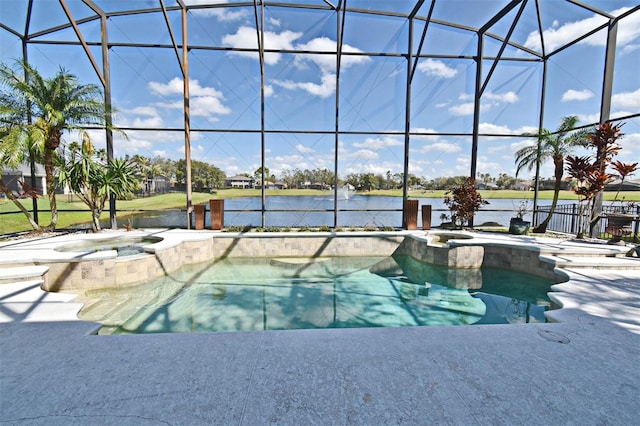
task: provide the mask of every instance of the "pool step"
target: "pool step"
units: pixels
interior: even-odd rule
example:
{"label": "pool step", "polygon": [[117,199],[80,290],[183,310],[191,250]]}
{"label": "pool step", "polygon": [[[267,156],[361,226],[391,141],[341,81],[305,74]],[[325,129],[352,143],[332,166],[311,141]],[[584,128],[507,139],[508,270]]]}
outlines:
{"label": "pool step", "polygon": [[101,299],[86,303],[81,316],[83,320],[103,322],[104,319],[108,318],[116,312],[123,308],[121,307],[131,301],[131,296],[128,295],[124,296],[113,295],[107,300]]}
{"label": "pool step", "polygon": [[32,280],[33,279],[44,279],[45,274],[49,271],[49,266],[45,266],[27,265],[29,266],[0,267],[0,285],[15,282]]}
{"label": "pool step", "polygon": [[73,294],[45,292],[40,288],[44,281],[40,279],[34,279],[10,283],[0,284],[0,323],[23,322],[78,321],[77,315],[84,304],[73,302],[77,296]]}

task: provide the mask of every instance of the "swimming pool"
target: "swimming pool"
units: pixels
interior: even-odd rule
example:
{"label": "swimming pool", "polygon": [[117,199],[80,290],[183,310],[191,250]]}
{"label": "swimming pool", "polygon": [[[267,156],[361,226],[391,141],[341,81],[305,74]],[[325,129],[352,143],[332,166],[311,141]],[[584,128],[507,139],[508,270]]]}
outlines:
{"label": "swimming pool", "polygon": [[304,258],[300,257],[238,257],[184,266],[168,276],[139,285],[116,289],[97,289],[85,291],[84,297],[93,301],[81,314],[82,319],[103,322],[100,334],[275,330],[288,329],[382,327],[513,323],[518,322],[545,322],[544,312],[551,308],[547,294],[553,281],[528,274],[491,268],[452,268],[421,262],[410,256],[395,254],[391,256],[335,257]]}

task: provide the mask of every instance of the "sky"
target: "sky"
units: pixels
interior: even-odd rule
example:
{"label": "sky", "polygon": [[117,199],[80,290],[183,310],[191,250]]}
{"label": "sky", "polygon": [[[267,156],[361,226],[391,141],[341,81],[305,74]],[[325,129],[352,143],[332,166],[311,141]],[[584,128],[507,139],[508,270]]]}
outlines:
{"label": "sky", "polygon": [[[336,103],[339,117],[338,173],[341,178],[351,173],[402,173],[404,164],[407,61],[402,53],[408,51],[409,27],[407,19],[364,12],[386,10],[405,14],[411,11],[416,1],[395,0],[348,0],[348,7],[360,10],[346,12],[339,78],[335,55],[339,26],[335,11],[264,6],[264,49],[287,51],[264,53],[264,128],[265,166],[277,177],[286,170],[326,168],[334,170]],[[189,5],[214,5],[227,7],[191,9],[188,13],[189,72],[192,159],[216,165],[229,176],[254,172],[261,164],[261,81],[254,7],[234,6],[232,1],[184,0]],[[108,21],[109,56],[113,104],[117,110],[115,125],[127,128],[128,140],[116,135],[114,145],[115,155],[160,156],[176,160],[184,158],[183,78],[162,12],[110,17]],[[409,172],[426,179],[470,174],[476,63],[472,58],[476,54],[478,42],[475,33],[432,23],[428,28],[419,60],[411,84]],[[506,48],[502,60],[492,73],[482,94],[479,131],[483,136],[479,139],[477,172],[497,177],[501,173],[515,175],[514,152],[535,140],[513,136],[538,131],[543,63],[530,61],[541,48],[534,1],[528,1],[510,39],[526,49]],[[582,124],[596,123],[599,115],[607,31],[599,31],[549,58],[543,127],[554,130],[564,116],[577,115]],[[37,32],[69,22],[58,1],[35,0],[30,29],[34,42],[28,45],[29,60],[44,76],[52,76],[61,65],[85,83],[101,84],[81,47],[43,41],[79,41],[71,28],[37,36]],[[640,113],[640,10],[619,22],[611,112],[612,118]],[[593,12],[561,0],[541,0],[544,51],[552,52],[607,21]],[[436,0],[432,18],[479,28],[509,2],[502,0]],[[21,55],[20,40],[7,29],[24,32],[25,2],[18,0],[0,1],[0,60],[10,63]],[[640,118],[625,120],[620,161],[640,161]],[[95,2],[107,12],[158,7],[159,2],[148,0],[99,0]],[[616,17],[638,4],[633,0],[585,0],[589,4]],[[98,19],[78,25],[83,37],[90,43],[101,39]],[[518,7],[487,30],[505,38]],[[92,11],[78,0],[66,0],[75,20],[94,15]],[[180,11],[170,11],[168,20],[179,45],[182,41]],[[484,36],[484,55],[497,56],[502,43]],[[425,22],[415,21],[412,52],[417,52]],[[308,0],[288,3],[327,6],[323,0]],[[100,47],[90,48],[97,63],[102,66]],[[417,16],[427,16],[431,2],[426,0]],[[492,70],[492,59],[483,61],[484,77]],[[92,134],[97,147],[104,143],[103,132]],[[544,165],[541,176],[552,176],[551,164]],[[534,175],[524,170],[520,177],[528,179]],[[174,0],[164,0],[168,8],[177,4]],[[64,138],[71,143],[76,136],[68,133]],[[131,48],[121,43],[138,43]]]}

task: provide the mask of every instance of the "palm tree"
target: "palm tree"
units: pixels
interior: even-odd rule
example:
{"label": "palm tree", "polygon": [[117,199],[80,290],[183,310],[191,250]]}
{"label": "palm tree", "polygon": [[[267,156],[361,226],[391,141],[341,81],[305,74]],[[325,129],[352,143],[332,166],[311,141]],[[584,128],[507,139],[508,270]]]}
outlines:
{"label": "palm tree", "polygon": [[5,88],[0,96],[2,100],[1,119],[8,126],[9,134],[5,139],[19,138],[18,133],[29,132],[35,127],[41,131],[39,140],[34,141],[42,155],[46,179],[46,188],[51,210],[51,224],[44,229],[51,230],[55,229],[58,220],[55,192],[54,164],[57,150],[60,145],[64,131],[75,130],[87,125],[95,125],[111,127],[109,123],[105,123],[106,110],[99,87],[93,84],[82,85],[74,75],[61,68],[53,78],[45,78],[33,67],[25,62],[18,62],[15,68],[0,63],[0,82]]}
{"label": "palm tree", "polygon": [[82,143],[70,143],[68,158],[59,158],[61,164],[59,176],[60,181],[68,185],[74,192],[91,210],[93,232],[101,231],[100,218],[106,202],[112,194],[122,199],[137,190],[139,185],[134,164],[131,160],[117,159],[106,161],[100,159],[100,154],[96,151],[87,134],[83,131],[82,138]]}
{"label": "palm tree", "polygon": [[564,164],[565,158],[572,150],[575,146],[586,146],[587,141],[586,137],[587,133],[585,130],[575,130],[578,120],[577,116],[569,116],[563,118],[557,130],[553,132],[543,128],[536,134],[526,134],[524,135],[538,138],[538,144],[527,146],[519,150],[515,154],[516,168],[516,176],[524,168],[531,172],[536,166],[541,166],[547,159],[552,159],[554,166],[554,194],[549,213],[545,220],[534,229],[534,232],[544,233],[546,230],[557,205],[564,171]]}

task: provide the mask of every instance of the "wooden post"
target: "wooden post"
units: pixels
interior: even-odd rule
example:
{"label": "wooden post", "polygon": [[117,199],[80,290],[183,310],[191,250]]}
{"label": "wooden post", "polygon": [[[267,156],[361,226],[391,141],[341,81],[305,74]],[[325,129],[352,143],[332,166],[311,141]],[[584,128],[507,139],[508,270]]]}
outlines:
{"label": "wooden post", "polygon": [[407,230],[413,230],[417,229],[418,206],[419,200],[406,200],[405,202],[406,220],[406,224]]}
{"label": "wooden post", "polygon": [[206,208],[205,204],[199,204],[194,206],[195,216],[195,228],[196,230],[200,230],[204,229],[205,225],[205,218]]}
{"label": "wooden post", "polygon": [[425,230],[429,230],[431,229],[432,207],[431,205],[423,205],[422,208],[422,229]]}
{"label": "wooden post", "polygon": [[211,215],[211,230],[222,230],[224,223],[224,199],[212,199],[209,200]]}

